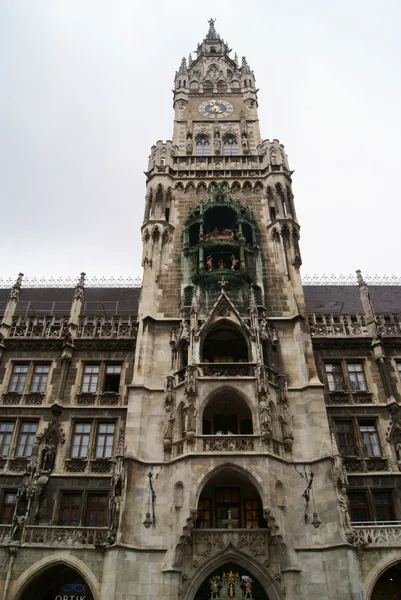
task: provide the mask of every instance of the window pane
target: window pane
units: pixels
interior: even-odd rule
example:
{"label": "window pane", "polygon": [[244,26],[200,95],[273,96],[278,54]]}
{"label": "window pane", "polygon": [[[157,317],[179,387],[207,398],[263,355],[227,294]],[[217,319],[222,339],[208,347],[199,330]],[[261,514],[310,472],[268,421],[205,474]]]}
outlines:
{"label": "window pane", "polygon": [[108,494],[89,494],[88,497],[87,505],[85,522],[85,526],[96,527],[104,527],[107,523]]}
{"label": "window pane", "polygon": [[344,383],[341,364],[337,363],[326,363],[325,366],[326,373],[329,389],[331,391],[343,391],[344,387]]}
{"label": "window pane", "polygon": [[12,435],[14,428],[14,422],[0,422],[0,456],[7,456],[9,451]]}
{"label": "window pane", "polygon": [[394,520],[394,513],[393,508],[392,497],[391,492],[382,491],[378,492],[373,492],[373,497],[375,506],[376,518],[377,521],[390,521]]}
{"label": "window pane", "polygon": [[91,423],[76,423],[74,428],[74,432],[72,444],[71,455],[72,457],[83,458],[87,457],[90,435],[91,427]]}
{"label": "window pane", "polygon": [[80,523],[80,514],[82,503],[82,493],[63,493],[62,496],[60,508],[60,525],[65,526],[67,525],[72,526],[78,526]]}
{"label": "window pane", "polygon": [[85,365],[83,375],[81,393],[96,393],[97,389],[99,374],[100,365]]}
{"label": "window pane", "polygon": [[366,391],[367,389],[362,363],[348,363],[347,366],[350,383],[352,391]]}
{"label": "window pane", "polygon": [[337,435],[338,446],[340,454],[344,456],[356,455],[355,443],[353,434],[352,425],[351,421],[336,421],[335,424]]}
{"label": "window pane", "polygon": [[25,385],[27,375],[28,371],[28,365],[23,365],[14,365],[13,369],[10,383],[9,390],[11,392],[23,393]]}
{"label": "window pane", "polygon": [[98,425],[98,431],[95,456],[99,458],[99,457],[108,458],[112,456],[112,452],[114,437],[114,431],[115,427],[114,423],[104,423]]}
{"label": "window pane", "polygon": [[3,497],[3,502],[1,514],[0,518],[0,522],[4,524],[11,524],[13,519],[16,501],[16,491],[5,491]]}
{"label": "window pane", "polygon": [[50,368],[50,365],[35,365],[34,372],[31,387],[31,392],[35,392],[44,393],[46,388],[47,380]]}
{"label": "window pane", "polygon": [[31,456],[33,445],[35,440],[35,436],[37,427],[37,422],[26,422],[21,424],[19,436],[17,446],[16,456],[23,456],[27,457]]}
{"label": "window pane", "polygon": [[367,521],[371,520],[370,515],[369,507],[367,501],[367,497],[365,492],[360,492],[348,491],[349,505],[350,505],[351,521]]}
{"label": "window pane", "polygon": [[373,456],[381,456],[381,452],[380,447],[378,436],[375,425],[371,423],[360,423],[359,427],[360,429],[363,446],[364,455],[368,457]]}

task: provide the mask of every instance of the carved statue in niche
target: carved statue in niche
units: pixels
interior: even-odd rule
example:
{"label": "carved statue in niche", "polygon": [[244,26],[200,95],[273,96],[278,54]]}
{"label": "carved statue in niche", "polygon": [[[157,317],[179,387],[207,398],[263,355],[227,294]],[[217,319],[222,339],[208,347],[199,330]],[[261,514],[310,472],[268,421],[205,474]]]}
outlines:
{"label": "carved statue in niche", "polygon": [[195,396],[197,393],[197,371],[196,367],[189,365],[186,370],[186,375],[185,392],[187,396]]}
{"label": "carved statue in niche", "polygon": [[267,373],[266,367],[263,365],[258,365],[255,367],[257,382],[258,396],[260,400],[266,399],[269,394],[269,389]]}
{"label": "carved statue in niche", "polygon": [[192,432],[196,431],[196,421],[197,411],[194,400],[190,400],[185,410],[185,431],[188,432]]}
{"label": "carved statue in niche", "polygon": [[111,481],[112,491],[109,501],[108,513],[109,521],[109,530],[107,536],[108,543],[114,543],[119,525],[119,520],[121,508],[123,487],[124,487],[124,460],[123,456],[117,456],[115,460],[114,473]]}
{"label": "carved statue in niche", "polygon": [[164,433],[164,440],[170,440],[171,442],[173,435],[173,427],[175,418],[173,413],[171,409],[171,407],[167,407],[166,412],[166,419]]}
{"label": "carved statue in niche", "polygon": [[26,519],[25,515],[15,515],[13,520],[12,527],[11,537],[11,541],[15,542],[16,541],[20,541],[21,539],[23,529]]}
{"label": "carved statue in niche", "polygon": [[55,441],[50,437],[48,441],[45,445],[42,451],[41,458],[40,466],[40,470],[43,470],[51,472],[53,470],[55,461],[56,451],[56,446],[53,442]]}
{"label": "carved statue in niche", "polygon": [[221,152],[221,142],[220,137],[217,137],[217,135],[214,139],[214,148],[215,154],[220,154]]}
{"label": "carved statue in niche", "polygon": [[262,318],[260,322],[260,338],[262,342],[270,340],[269,339],[268,328],[268,324],[266,318],[265,313],[263,313]]}
{"label": "carved statue in niche", "polygon": [[400,463],[401,461],[401,440],[399,440],[396,445],[396,449],[397,459]]}
{"label": "carved statue in niche", "polygon": [[174,378],[172,375],[168,375],[166,380],[165,393],[165,403],[166,405],[170,405],[173,403],[174,399]]}
{"label": "carved statue in niche", "polygon": [[278,391],[278,398],[280,402],[287,403],[288,401],[288,394],[286,376],[282,374],[277,375]]}
{"label": "carved statue in niche", "polygon": [[282,427],[283,436],[283,440],[293,440],[293,415],[289,412],[288,405],[289,404],[285,404],[282,411],[280,416],[280,420]]}
{"label": "carved statue in niche", "polygon": [[259,404],[260,423],[262,432],[266,432],[271,434],[271,411],[269,405],[265,402],[267,401],[262,400]]}
{"label": "carved statue in niche", "polygon": [[187,144],[186,142],[186,153],[187,155],[191,155],[193,151],[193,144],[191,140],[188,140]]}
{"label": "carved statue in niche", "polygon": [[277,153],[275,148],[273,147],[271,147],[270,150],[270,160],[272,165],[277,165]]}
{"label": "carved statue in niche", "polygon": [[352,530],[351,521],[349,513],[349,504],[346,487],[342,486],[338,491],[338,497],[340,508],[343,525],[345,530]]}

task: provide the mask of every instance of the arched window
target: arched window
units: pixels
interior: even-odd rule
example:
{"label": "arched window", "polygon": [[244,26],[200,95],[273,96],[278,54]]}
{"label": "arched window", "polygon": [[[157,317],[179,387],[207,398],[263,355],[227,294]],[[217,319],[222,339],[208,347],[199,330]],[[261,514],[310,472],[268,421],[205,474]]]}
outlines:
{"label": "arched window", "polygon": [[203,91],[206,92],[213,92],[213,88],[214,88],[212,81],[208,80],[203,83]]}
{"label": "arched window", "polygon": [[229,156],[238,154],[238,145],[236,137],[232,135],[226,135],[224,139],[224,146],[223,150],[224,154],[225,155]]}
{"label": "arched window", "polygon": [[199,156],[209,156],[210,154],[210,141],[207,135],[201,135],[196,138],[196,155]]}
{"label": "arched window", "polygon": [[225,81],[223,80],[219,80],[217,83],[217,91],[218,93],[222,93],[226,92],[227,87]]}

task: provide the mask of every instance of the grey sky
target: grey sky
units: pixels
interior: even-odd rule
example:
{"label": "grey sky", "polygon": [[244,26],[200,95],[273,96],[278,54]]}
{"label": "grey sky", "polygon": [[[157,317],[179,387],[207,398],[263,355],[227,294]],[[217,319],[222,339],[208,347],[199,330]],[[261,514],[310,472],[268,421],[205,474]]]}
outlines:
{"label": "grey sky", "polygon": [[302,273],[349,273],[360,267],[364,273],[400,273],[399,264],[401,211],[398,175],[401,114],[400,48],[401,2],[386,0],[379,4],[370,0],[275,0],[233,0],[217,3],[146,0],[1,0],[0,5],[0,119],[1,275],[14,277],[21,270],[29,276],[76,276],[82,269],[92,276],[141,275],[141,250],[140,227],[142,221],[147,160],[151,145],[158,139],[172,139],[172,82],[182,57],[194,50],[207,31],[207,18],[217,18],[216,29],[239,57],[245,54],[257,80],[262,137],[284,142],[294,174],[293,183],[301,234]]}

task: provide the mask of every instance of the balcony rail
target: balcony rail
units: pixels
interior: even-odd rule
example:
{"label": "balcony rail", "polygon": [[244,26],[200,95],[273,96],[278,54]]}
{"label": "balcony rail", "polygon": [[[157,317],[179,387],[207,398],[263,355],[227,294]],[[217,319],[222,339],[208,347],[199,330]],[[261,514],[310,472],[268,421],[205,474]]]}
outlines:
{"label": "balcony rail", "polygon": [[351,456],[343,457],[343,463],[345,467],[347,472],[351,473],[356,472],[385,472],[389,470],[389,465],[387,459],[382,457],[369,457]]}
{"label": "balcony rail", "polygon": [[[364,314],[358,314],[354,315],[344,314],[340,315],[309,313],[308,318],[311,337],[320,336],[367,336],[369,335]],[[395,335],[399,336],[401,333],[401,315],[397,313],[389,316],[385,316],[381,314],[376,315],[376,320],[377,326],[383,335]]]}
{"label": "balcony rail", "polygon": [[327,405],[355,404],[370,404],[374,403],[374,397],[372,392],[366,391],[359,391],[339,390],[334,391],[329,391],[326,395],[325,400]]}
{"label": "balcony rail", "polygon": [[273,454],[277,456],[284,456],[285,453],[282,441],[271,438],[265,441],[261,435],[239,435],[199,435],[192,438],[183,438],[177,441],[172,444],[173,452],[173,456],[176,457],[189,453],[201,454],[206,453],[255,452],[265,454]]}
{"label": "balcony rail", "polygon": [[352,526],[356,535],[356,543],[378,547],[386,547],[401,546],[401,521],[375,521],[373,522],[352,522]]}
{"label": "balcony rail", "polygon": [[200,371],[200,376],[207,377],[254,377],[254,365],[249,363],[202,363],[199,365]]}
{"label": "balcony rail", "polygon": [[23,545],[35,545],[61,547],[86,547],[91,546],[93,547],[102,545],[107,542],[107,528],[75,527],[32,526],[26,526],[21,540]]}
{"label": "balcony rail", "polygon": [[[60,318],[48,315],[47,316],[31,317],[14,317],[9,336],[12,338],[44,338],[63,338],[66,334],[68,330],[69,316],[64,316]],[[114,316],[109,319],[101,316],[90,318],[85,316],[80,318],[79,326],[77,334],[78,338],[98,337],[103,338],[128,338],[135,337],[136,333],[136,317],[131,317],[128,319],[124,319],[120,316]]]}
{"label": "balcony rail", "polygon": [[105,392],[100,394],[94,393],[80,393],[76,395],[76,405],[81,406],[117,406],[121,405],[121,397],[118,393],[110,392]]}

